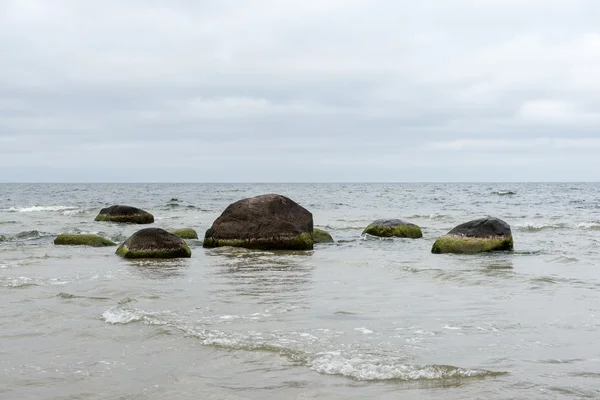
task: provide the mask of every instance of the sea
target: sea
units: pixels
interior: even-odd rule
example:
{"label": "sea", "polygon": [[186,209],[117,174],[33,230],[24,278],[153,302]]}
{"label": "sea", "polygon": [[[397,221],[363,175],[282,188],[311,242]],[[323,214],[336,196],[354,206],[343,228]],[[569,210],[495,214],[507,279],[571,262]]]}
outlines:
{"label": "sea", "polygon": [[[0,184],[0,399],[596,399],[600,398],[600,183],[385,183],[253,184],[147,184]],[[201,238],[230,202],[265,193],[283,194],[312,212],[315,226],[329,231],[336,243],[315,245],[314,251],[276,252],[229,248],[203,249]],[[189,240],[192,258],[169,260],[125,260],[115,254],[116,247],[55,246],[52,241],[59,233],[96,233],[120,243],[144,226],[93,221],[101,208],[115,204],[139,207],[155,215],[155,226],[165,228],[191,227],[198,231],[200,240]],[[431,254],[434,240],[462,222],[489,216],[501,218],[512,227],[515,251],[472,255]],[[420,225],[424,234],[421,239],[363,237],[362,230],[378,218],[398,218]]]}

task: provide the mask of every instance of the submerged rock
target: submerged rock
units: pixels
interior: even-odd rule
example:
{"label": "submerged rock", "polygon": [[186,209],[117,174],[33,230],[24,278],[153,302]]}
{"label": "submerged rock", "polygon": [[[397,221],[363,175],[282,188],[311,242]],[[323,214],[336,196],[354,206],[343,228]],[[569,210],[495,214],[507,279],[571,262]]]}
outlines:
{"label": "submerged rock", "polygon": [[103,208],[95,219],[95,221],[104,221],[125,223],[146,224],[154,223],[154,219],[153,215],[145,211],[134,207],[122,205],[115,205],[105,208]]}
{"label": "submerged rock", "polygon": [[380,219],[373,222],[367,226],[363,232],[363,234],[367,234],[380,237],[393,237],[416,238],[422,238],[422,232],[420,227],[414,224],[397,219]]}
{"label": "submerged rock", "polygon": [[314,228],[313,233],[313,237],[314,243],[332,243],[335,241],[334,240],[331,235],[327,232],[323,230],[316,228]]}
{"label": "submerged rock", "polygon": [[169,229],[168,231],[178,236],[183,239],[198,239],[198,235],[196,231],[194,229],[190,228],[182,228],[178,229]]}
{"label": "submerged rock", "polygon": [[275,194],[268,194],[240,200],[228,206],[206,232],[203,246],[208,248],[224,246],[232,246],[268,250],[302,250],[313,249],[313,219],[311,213],[287,197]]}
{"label": "submerged rock", "polygon": [[437,254],[446,253],[470,254],[493,251],[513,251],[513,240],[510,226],[505,222],[496,218],[482,218],[459,225],[454,228],[444,236],[437,239],[432,248],[432,252]]}
{"label": "submerged rock", "polygon": [[176,235],[160,228],[145,228],[135,233],[124,242],[116,251],[117,254],[125,258],[187,258],[191,257],[191,251],[183,239]]}
{"label": "submerged rock", "polygon": [[115,246],[115,243],[98,235],[94,234],[59,234],[54,241],[54,245],[84,245],[96,247]]}

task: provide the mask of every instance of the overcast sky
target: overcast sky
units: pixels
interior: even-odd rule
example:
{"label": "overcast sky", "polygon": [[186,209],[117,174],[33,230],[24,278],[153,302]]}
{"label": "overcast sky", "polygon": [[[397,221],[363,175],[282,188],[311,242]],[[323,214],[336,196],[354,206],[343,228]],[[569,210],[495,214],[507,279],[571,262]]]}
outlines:
{"label": "overcast sky", "polygon": [[402,181],[600,181],[600,0],[143,0],[0,0],[0,182],[233,182]]}

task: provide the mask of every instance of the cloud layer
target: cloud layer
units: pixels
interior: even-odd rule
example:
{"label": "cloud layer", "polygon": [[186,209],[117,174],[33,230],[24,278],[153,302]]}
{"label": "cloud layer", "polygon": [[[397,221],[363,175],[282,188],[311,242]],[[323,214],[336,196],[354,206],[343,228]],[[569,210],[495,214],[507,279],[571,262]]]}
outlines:
{"label": "cloud layer", "polygon": [[596,155],[600,147],[600,33],[596,16],[600,15],[600,3],[594,0],[454,0],[426,0],[419,2],[388,0],[194,0],[152,1],[4,0],[0,6],[0,181],[465,181],[509,181],[598,180],[600,165]]}

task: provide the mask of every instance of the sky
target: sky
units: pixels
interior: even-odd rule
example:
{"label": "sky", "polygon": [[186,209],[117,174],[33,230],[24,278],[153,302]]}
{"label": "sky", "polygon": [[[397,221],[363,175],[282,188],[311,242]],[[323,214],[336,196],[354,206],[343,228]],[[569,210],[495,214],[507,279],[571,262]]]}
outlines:
{"label": "sky", "polygon": [[600,0],[177,0],[0,0],[0,182],[383,182],[600,181]]}

